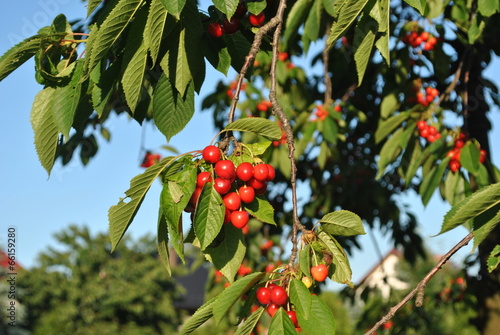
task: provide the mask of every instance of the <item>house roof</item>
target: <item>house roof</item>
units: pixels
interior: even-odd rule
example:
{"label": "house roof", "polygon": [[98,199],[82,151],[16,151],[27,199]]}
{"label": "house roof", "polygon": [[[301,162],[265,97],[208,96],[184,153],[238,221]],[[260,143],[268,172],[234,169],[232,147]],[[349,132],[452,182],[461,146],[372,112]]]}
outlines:
{"label": "house roof", "polygon": [[14,264],[15,270],[15,271],[12,271],[10,268],[10,262],[8,254],[3,250],[0,250],[0,268],[7,272],[13,272],[17,271],[19,269],[23,269],[23,268],[19,263],[17,259],[15,261],[15,266]]}
{"label": "house roof", "polygon": [[400,251],[395,248],[391,249],[386,255],[369,270],[366,274],[355,286],[356,287],[363,285],[363,284],[367,279],[371,277],[374,272],[380,267],[381,267],[384,262],[390,257],[393,255],[399,257],[402,255]]}

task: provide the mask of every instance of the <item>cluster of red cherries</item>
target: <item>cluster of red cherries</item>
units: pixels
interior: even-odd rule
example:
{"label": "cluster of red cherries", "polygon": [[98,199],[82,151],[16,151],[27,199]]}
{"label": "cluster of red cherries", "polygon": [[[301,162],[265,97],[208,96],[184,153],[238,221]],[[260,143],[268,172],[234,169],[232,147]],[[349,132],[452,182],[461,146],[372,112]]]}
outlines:
{"label": "cluster of red cherries", "polygon": [[[272,318],[281,306],[285,306],[288,300],[288,295],[285,288],[273,283],[268,284],[268,285],[258,288],[256,292],[256,297],[260,304],[266,307],[266,311]],[[285,311],[296,328],[300,328],[299,327],[297,316],[295,311],[290,309],[291,310]]]}
{"label": "cluster of red cherries", "polygon": [[[466,141],[467,141],[467,137],[464,133],[460,133],[454,143],[454,147],[446,154],[450,159],[448,166],[453,173],[457,172],[461,166],[460,161],[460,157],[461,151],[464,146]],[[484,163],[486,158],[486,152],[484,149],[480,149],[480,154],[479,159],[480,163]]]}
{"label": "cluster of red cherries", "polygon": [[422,92],[420,87],[416,86],[414,88],[415,93],[416,93],[414,97],[409,97],[407,100],[408,103],[417,103],[423,105],[425,108],[439,96],[439,91],[435,88],[429,86],[425,88],[426,89]]}
{"label": "cluster of red cherries", "polygon": [[222,159],[222,155],[221,151],[217,146],[209,145],[203,149],[202,156],[205,161],[213,165],[214,176],[211,171],[200,172],[197,177],[196,188],[189,202],[193,208],[195,207],[203,188],[207,182],[213,182],[213,187],[222,197],[225,208],[225,212],[224,223],[231,223],[236,227],[242,229],[246,227],[249,220],[249,213],[243,208],[244,204],[252,203],[255,199],[256,195],[260,195],[265,193],[267,189],[267,182],[274,180],[275,176],[275,170],[271,165],[264,163],[254,165],[248,162],[243,162],[236,167],[232,161],[227,159]]}
{"label": "cluster of red cherries", "polygon": [[415,31],[411,31],[404,36],[402,40],[406,45],[409,45],[414,48],[422,47],[424,50],[429,51],[433,50],[437,42],[437,38],[425,31],[419,32]]}
{"label": "cluster of red cherries", "polygon": [[[318,105],[315,112],[316,117],[323,121],[329,114],[328,110],[322,105]],[[339,105],[335,105],[334,110],[337,112],[341,112],[342,110],[342,109]],[[317,119],[313,119],[314,122]]]}
{"label": "cluster of red cherries", "polygon": [[[212,37],[219,38],[226,34],[233,34],[237,32],[240,28],[240,20],[244,19],[247,15],[247,8],[244,2],[240,2],[233,16],[229,19],[225,16],[221,24],[220,22],[210,22],[207,28],[208,32]],[[263,24],[265,20],[265,16],[264,11],[256,15],[251,13],[248,14],[248,21],[252,26],[259,27]]]}
{"label": "cluster of red cherries", "polygon": [[427,122],[425,121],[421,120],[417,122],[417,126],[419,133],[421,137],[426,139],[427,141],[431,143],[441,138],[441,133],[438,132],[437,128],[431,125],[427,124]]}

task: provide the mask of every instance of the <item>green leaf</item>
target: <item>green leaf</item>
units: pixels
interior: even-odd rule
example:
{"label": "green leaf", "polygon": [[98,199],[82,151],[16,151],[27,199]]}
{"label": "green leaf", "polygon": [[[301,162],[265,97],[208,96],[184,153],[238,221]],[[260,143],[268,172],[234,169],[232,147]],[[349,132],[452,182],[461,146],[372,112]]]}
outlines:
{"label": "green leaf", "polygon": [[304,25],[304,30],[302,35],[302,39],[304,47],[304,50],[307,54],[309,42],[317,40],[320,32],[322,8],[322,4],[321,0],[315,0],[310,10],[309,10],[307,18]]}
{"label": "green leaf", "polygon": [[476,175],[479,171],[480,165],[479,156],[480,158],[480,152],[478,147],[473,141],[468,141],[466,145],[461,148],[460,155],[460,164],[471,173]]}
{"label": "green leaf", "polygon": [[231,58],[231,65],[236,71],[240,71],[243,66],[245,62],[245,59],[249,52],[251,47],[251,43],[243,36],[241,32],[238,32],[234,34],[224,34],[222,37]]}
{"label": "green leaf", "polygon": [[151,3],[149,13],[143,35],[144,44],[145,48],[149,51],[152,61],[152,66],[155,66],[159,53],[160,47],[163,37],[165,33],[165,25],[168,17],[166,9],[163,5],[161,0],[152,0]]}
{"label": "green leaf", "polygon": [[126,100],[129,107],[133,114],[141,100],[143,91],[143,85],[148,57],[147,49],[145,48],[144,44],[141,44],[126,67],[121,80],[122,85]]}
{"label": "green leaf", "polygon": [[323,120],[322,124],[323,126],[322,133],[325,140],[335,145],[337,143],[338,127],[336,122],[330,117],[328,117]]}
{"label": "green leaf", "polygon": [[168,241],[168,227],[162,207],[160,205],[159,211],[159,215],[157,231],[157,248],[159,253],[160,259],[164,265],[167,271],[169,276],[171,275],[170,256]]}
{"label": "green leaf", "polygon": [[87,19],[94,11],[103,1],[104,0],[88,0],[87,9]]}
{"label": "green leaf", "polygon": [[182,326],[180,330],[180,335],[185,335],[190,334],[198,328],[213,316],[213,308],[215,304],[217,297],[214,297],[208,301],[197,310]]}
{"label": "green leaf", "polygon": [[281,137],[281,130],[277,123],[268,119],[259,117],[249,117],[245,118],[242,118],[227,125],[222,131],[243,131],[252,132],[256,134],[267,138],[272,141],[278,141]]}
{"label": "green leaf", "polygon": [[260,272],[256,272],[248,275],[239,279],[227,287],[223,292],[217,296],[216,302],[213,308],[213,314],[214,318],[217,323],[221,321],[227,314],[232,305],[244,294],[258,282],[264,277],[265,273]]}
{"label": "green leaf", "polygon": [[52,35],[35,35],[22,41],[11,48],[0,57],[0,82],[5,78],[11,73],[36,54],[39,50],[41,46],[42,41],[49,40]]}
{"label": "green leaf", "polygon": [[184,243],[182,221],[181,215],[186,207],[196,186],[196,181],[197,171],[195,165],[187,165],[178,173],[168,178],[168,181],[163,184],[163,188],[160,199],[161,199],[161,205],[168,227],[168,231],[170,235],[170,239],[175,250],[184,263]]}
{"label": "green leaf", "polygon": [[397,90],[393,90],[384,96],[380,106],[381,116],[384,120],[388,118],[398,109],[400,105],[397,96],[398,92]]}
{"label": "green leaf", "polygon": [[269,327],[268,335],[296,335],[297,333],[295,327],[283,308],[284,307],[280,307],[278,311],[276,312],[271,320]]}
{"label": "green leaf", "polygon": [[263,140],[265,141],[254,143],[248,144],[245,146],[249,149],[253,156],[259,156],[263,155],[270,146],[272,142],[271,141]]}
{"label": "green leaf", "polygon": [[368,64],[371,57],[371,53],[375,40],[375,36],[377,32],[378,28],[378,24],[374,19],[367,15],[363,15],[360,20],[356,28],[354,38],[354,47],[355,51],[354,58],[356,66],[358,77],[358,86],[361,85]]}
{"label": "green leaf", "polygon": [[189,86],[185,96],[181,96],[173,87],[169,79],[163,74],[162,74],[154,91],[153,100],[153,115],[154,121],[159,130],[165,135],[168,141],[185,127],[194,114],[194,89],[192,84]]}
{"label": "green leaf", "polygon": [[495,247],[490,254],[487,261],[488,268],[488,272],[490,272],[490,273],[497,268],[500,263],[500,245],[496,245]]}
{"label": "green leaf", "polygon": [[168,12],[172,15],[177,19],[179,19],[180,18],[180,14],[182,11],[186,3],[186,0],[160,0]]}
{"label": "green leaf", "polygon": [[242,325],[240,325],[234,334],[235,335],[250,335],[253,331],[257,324],[265,309],[262,306],[257,309],[244,321]]}
{"label": "green leaf", "polygon": [[385,172],[386,167],[391,163],[394,162],[399,155],[401,151],[401,141],[403,137],[404,133],[403,128],[399,128],[399,129],[395,131],[392,135],[384,144],[380,152],[379,159],[377,163],[378,173],[375,179],[379,179]]}
{"label": "green leaf", "polygon": [[159,162],[146,169],[144,173],[138,175],[131,180],[129,189],[125,192],[126,198],[121,198],[117,205],[112,206],[109,210],[108,214],[110,235],[112,246],[112,251],[114,251],[128,228],[140,207],[148,190],[156,179],[174,160],[171,156],[163,159]]}
{"label": "green leaf", "polygon": [[422,150],[422,148],[418,139],[418,137],[414,142],[414,147],[413,145],[412,153],[408,167],[405,176],[405,184],[406,186],[410,185],[411,181],[415,175],[422,160],[423,155]]}
{"label": "green leaf", "polygon": [[405,2],[417,10],[418,10],[421,15],[425,15],[424,14],[426,7],[426,0],[405,0]]}
{"label": "green leaf", "polygon": [[319,240],[325,245],[332,256],[332,260],[333,272],[331,279],[339,283],[344,284],[352,285],[351,281],[352,275],[352,271],[349,264],[347,257],[343,249],[336,239],[321,229],[318,229],[317,235]]}
{"label": "green leaf", "polygon": [[403,122],[408,119],[410,113],[406,112],[402,112],[387,119],[380,122],[375,133],[375,142],[378,144]]}
{"label": "green leaf", "polygon": [[221,11],[222,13],[227,15],[225,16],[228,18],[232,18],[235,12],[239,2],[239,0],[213,0],[213,3],[217,9]]}
{"label": "green leaf", "polygon": [[56,155],[57,145],[59,136],[59,132],[55,123],[52,111],[53,99],[55,89],[48,87],[38,93],[35,98],[32,106],[30,120],[34,134],[34,141],[36,152],[41,163],[49,175],[53,166]]}
{"label": "green leaf", "polygon": [[348,0],[341,8],[338,16],[338,20],[333,24],[329,35],[326,43],[330,46],[341,36],[342,36],[360,14],[361,12],[368,2],[368,0]]}
{"label": "green leaf", "polygon": [[230,224],[223,225],[224,239],[218,245],[209,247],[204,250],[207,260],[213,263],[216,268],[231,282],[233,282],[235,276],[243,260],[246,251],[246,247],[242,231]]}
{"label": "green leaf", "polygon": [[284,34],[283,38],[284,42],[284,50],[288,49],[289,44],[295,37],[300,27],[305,20],[307,16],[310,11],[310,9],[313,4],[313,0],[299,0],[294,3],[287,16],[286,25],[286,29],[284,30]]}
{"label": "green leaf", "polygon": [[227,47],[219,40],[212,38],[203,38],[202,42],[204,46],[203,49],[206,58],[214,68],[226,76],[231,65],[231,58],[228,51]]}
{"label": "green leaf", "polygon": [[486,238],[497,225],[500,221],[500,205],[496,205],[496,206],[484,212],[477,217],[473,221],[473,230],[474,240],[472,253],[479,244],[485,240]]}
{"label": "green leaf", "polygon": [[478,0],[477,4],[478,8],[478,12],[480,12],[483,16],[488,17],[492,16],[494,14],[499,11],[500,11],[500,2],[498,1],[484,0]]}
{"label": "green leaf", "polygon": [[256,15],[262,12],[267,6],[267,1],[265,0],[261,0],[263,1],[250,1],[246,2],[247,8],[249,12]]}
{"label": "green leaf", "polygon": [[439,185],[443,177],[444,172],[446,169],[450,160],[450,157],[446,157],[446,158],[442,160],[438,166],[434,166],[428,174],[424,178],[419,188],[419,192],[422,197],[422,201],[425,207],[430,200],[434,192]]}
{"label": "green leaf", "polygon": [[311,296],[311,308],[309,313],[309,317],[307,320],[304,316],[300,311],[297,311],[297,315],[300,327],[301,327],[301,334],[308,335],[335,335],[335,331],[336,327],[334,317],[330,309],[323,300],[317,296]]}
{"label": "green leaf", "polygon": [[500,203],[500,183],[497,183],[483,188],[464,199],[452,207],[445,216],[441,229],[438,235],[448,231],[478,216],[482,213]]}
{"label": "green leaf", "polygon": [[144,0],[120,0],[117,4],[106,18],[103,23],[95,33],[96,35],[92,42],[92,51],[90,57],[89,69],[92,70],[105,56],[110,48],[118,39],[141,6]]}
{"label": "green leaf", "polygon": [[322,229],[326,232],[332,235],[349,236],[364,234],[365,233],[361,218],[357,215],[349,211],[345,210],[339,210],[327,214],[318,222],[322,222]]}
{"label": "green leaf", "polygon": [[55,88],[53,96],[52,113],[53,111],[54,121],[61,133],[68,139],[70,130],[73,124],[76,111],[79,104],[82,89],[81,78],[83,71],[83,61],[76,61],[76,65],[72,74],[72,78],[68,85]]}
{"label": "green leaf", "polygon": [[213,188],[212,183],[207,183],[203,189],[196,208],[193,225],[195,233],[201,244],[201,249],[204,250],[211,244],[219,233],[223,224],[225,208],[220,194]]}
{"label": "green leaf", "polygon": [[266,200],[261,197],[256,197],[252,203],[246,204],[245,203],[244,207],[249,213],[257,219],[263,222],[271,224],[276,226],[276,223],[274,219],[274,207]]}
{"label": "green leaf", "polygon": [[290,283],[289,290],[290,301],[295,307],[297,313],[301,313],[304,319],[308,320],[310,316],[310,313],[312,301],[311,297],[312,297],[311,293],[301,280],[297,279],[293,279]]}
{"label": "green leaf", "polygon": [[306,277],[311,277],[310,271],[311,265],[310,267],[311,254],[310,256],[311,250],[311,246],[310,244],[306,244],[303,248],[299,250],[299,263],[300,269]]}

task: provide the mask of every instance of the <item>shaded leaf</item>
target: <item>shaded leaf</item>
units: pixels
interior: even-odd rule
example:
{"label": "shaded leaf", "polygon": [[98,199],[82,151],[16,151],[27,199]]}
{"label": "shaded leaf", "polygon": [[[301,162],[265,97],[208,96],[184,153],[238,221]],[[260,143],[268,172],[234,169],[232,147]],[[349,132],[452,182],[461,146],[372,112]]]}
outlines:
{"label": "shaded leaf", "polygon": [[500,245],[496,245],[495,247],[490,254],[487,261],[488,268],[488,272],[490,272],[490,273],[497,268],[500,263]]}
{"label": "shaded leaf", "polygon": [[259,117],[249,117],[245,118],[242,118],[227,125],[222,131],[243,131],[252,132],[256,134],[267,138],[272,141],[280,140],[281,136],[281,130],[277,123],[268,119]]}
{"label": "shaded leaf", "polygon": [[159,216],[157,230],[157,248],[159,253],[160,259],[165,267],[169,275],[171,275],[170,257],[169,253],[168,236],[168,226],[161,205],[159,211]]}
{"label": "shaded leaf", "polygon": [[271,320],[269,327],[268,335],[296,335],[297,333],[295,327],[283,308],[282,306],[274,315]]}
{"label": "shaded leaf", "polygon": [[243,324],[239,326],[234,335],[250,335],[253,331],[257,324],[265,309],[261,306],[255,310],[243,323]]}
{"label": "shaded leaf", "polygon": [[318,229],[317,236],[321,241],[327,248],[332,257],[333,273],[331,279],[339,283],[344,284],[352,285],[351,281],[352,275],[352,271],[349,264],[347,257],[343,249],[339,243],[332,236],[325,232],[321,229]]}
{"label": "shaded leaf", "polygon": [[446,158],[442,160],[438,166],[434,166],[428,174],[424,178],[419,188],[419,192],[422,197],[422,201],[425,207],[430,200],[434,192],[438,186],[441,181],[443,177],[444,172],[446,169],[450,160],[450,157],[446,157]]}
{"label": "shaded leaf", "polygon": [[159,53],[161,42],[165,33],[165,25],[168,17],[166,9],[161,0],[152,0],[151,3],[149,13],[143,35],[144,44],[146,49],[149,50],[150,55],[152,60],[152,66],[155,66]]}
{"label": "shaded leaf", "polygon": [[181,11],[182,11],[186,3],[186,0],[160,0],[168,12],[172,15],[178,19],[179,19]]}
{"label": "shaded leaf", "polygon": [[213,241],[220,231],[223,224],[225,208],[221,196],[213,187],[211,181],[205,185],[203,189],[196,207],[196,212],[195,210],[193,225],[195,233],[200,242],[202,250],[205,250]]}
{"label": "shaded leaf", "polygon": [[375,40],[375,35],[378,29],[378,25],[376,21],[367,15],[363,15],[356,28],[354,38],[354,47],[355,51],[354,58],[356,65],[357,72],[358,76],[358,86],[361,85],[368,63],[371,57],[371,53]]}
{"label": "shaded leaf", "polygon": [[333,24],[329,35],[327,40],[327,44],[331,46],[339,37],[343,35],[359,15],[365,6],[368,2],[368,0],[348,0],[340,9],[338,16],[338,20]]}

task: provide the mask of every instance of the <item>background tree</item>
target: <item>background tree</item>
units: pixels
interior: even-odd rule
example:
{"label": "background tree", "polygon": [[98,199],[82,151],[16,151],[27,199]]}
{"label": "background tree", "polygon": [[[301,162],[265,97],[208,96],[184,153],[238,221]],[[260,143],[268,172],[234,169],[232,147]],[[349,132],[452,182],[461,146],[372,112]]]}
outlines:
{"label": "background tree", "polygon": [[[186,242],[197,245],[231,283],[238,274],[239,283],[206,304],[185,330],[212,315],[218,320],[235,302],[232,298],[275,279],[289,291],[305,333],[312,332],[320,318],[331,319],[320,300],[298,294],[303,291],[298,276],[311,277],[310,268],[318,262],[328,266],[330,279],[349,284],[351,275],[344,249],[358,247],[355,236],[364,232],[358,214],[367,226],[391,233],[395,246],[401,246],[411,261],[423,253],[415,216],[397,205],[393,196],[415,189],[426,205],[436,189],[454,208],[443,224],[442,232],[463,224],[474,231],[474,244],[479,247],[482,287],[478,292],[478,328],[486,334],[495,330],[496,317],[490,308],[498,295],[498,269],[490,274],[484,264],[499,240],[495,238],[500,198],[498,187],[499,172],[488,160],[489,146],[486,135],[489,128],[486,114],[489,104],[498,104],[496,87],[481,76],[493,53],[498,52],[497,29],[499,1],[436,2],[412,1],[268,1],[216,1],[205,9],[194,1],[120,0],[88,2],[88,20],[71,26],[62,14],[35,36],[20,43],[1,57],[0,80],[35,55],[37,81],[45,87],[35,98],[32,113],[35,143],[41,162],[49,174],[56,158],[69,163],[77,147],[84,165],[96,153],[95,129],[108,136],[103,124],[111,112],[127,113],[140,122],[152,120],[168,141],[190,121],[194,111],[194,97],[205,80],[205,60],[225,75],[231,66],[240,74],[232,84],[219,83],[214,93],[205,99],[204,107],[213,108],[215,124],[224,130],[218,146],[220,155],[235,164],[269,162],[276,170],[269,192],[241,207],[255,218],[249,225],[252,239],[230,225],[223,225],[225,210],[231,205],[222,199],[213,179],[201,187],[195,179],[202,172],[221,177],[210,158],[198,152],[165,158],[132,180],[125,198],[110,209],[110,231],[113,250],[131,223],[151,183],[159,176],[165,184],[160,201],[158,247],[167,266],[169,242],[182,259]],[[242,262],[262,266],[261,253],[252,253],[251,245],[289,233],[292,246],[291,258],[264,280],[265,273],[237,274]],[[321,74],[305,71],[289,61],[314,51],[313,42],[325,43],[322,52],[311,59],[323,69]],[[310,200],[298,206],[296,187],[299,180],[309,187]],[[185,237],[181,211],[194,211],[192,228]],[[280,311],[270,324],[291,330],[291,324]],[[263,312],[260,307],[243,327],[247,333]],[[308,319],[308,303],[320,310],[314,322]],[[276,243],[282,251],[268,260],[278,262],[286,245]],[[248,184],[243,178],[233,182],[232,187]],[[246,228],[246,222],[231,220],[234,226]],[[265,194],[265,186],[250,187]],[[277,225],[261,229],[263,223]]]}
{"label": "background tree", "polygon": [[[18,278],[19,297],[27,312],[27,324],[32,334],[58,333],[63,334],[87,334],[91,333],[110,334],[157,334],[174,333],[182,321],[185,311],[176,308],[174,303],[182,298],[184,288],[175,283],[175,279],[167,276],[164,268],[158,260],[154,238],[146,236],[134,241],[126,239],[114,253],[110,253],[109,237],[105,234],[91,236],[87,228],[74,225],[55,235],[57,247],[51,247],[39,256],[38,266],[32,269],[20,271]],[[176,273],[181,274],[188,270],[178,267]]]}

